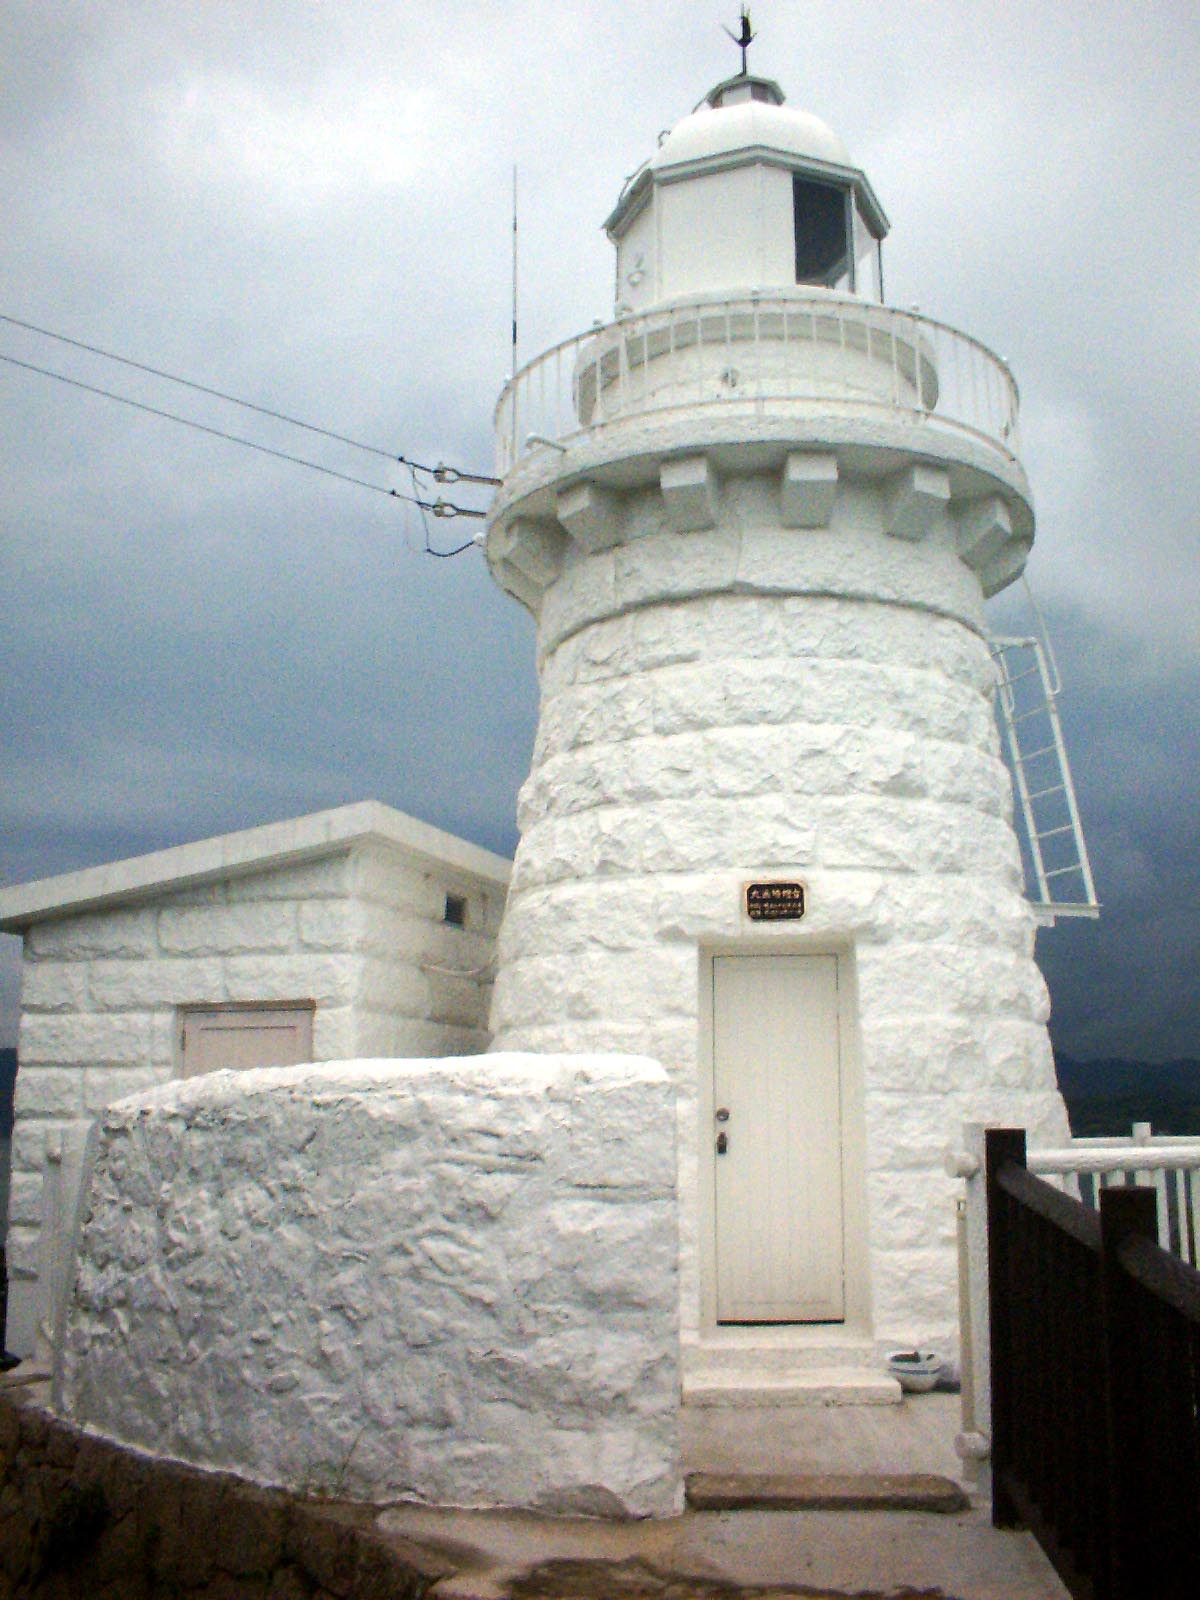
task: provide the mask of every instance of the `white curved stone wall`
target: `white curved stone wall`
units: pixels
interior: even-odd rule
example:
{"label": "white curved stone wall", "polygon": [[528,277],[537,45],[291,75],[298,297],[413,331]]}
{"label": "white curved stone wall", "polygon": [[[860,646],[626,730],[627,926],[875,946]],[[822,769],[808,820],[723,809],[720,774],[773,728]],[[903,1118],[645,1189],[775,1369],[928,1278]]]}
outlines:
{"label": "white curved stone wall", "polygon": [[681,1508],[673,1092],[660,1066],[642,1058],[498,1055],[456,1059],[355,1062],[212,1075],[166,1086],[117,1103],[103,1114],[63,1362],[61,1403],[69,1416],[101,1433],[152,1452],[274,1483],[372,1499],[667,1515]]}
{"label": "white curved stone wall", "polygon": [[[1067,1136],[1045,1025],[1048,1010],[1010,817],[1011,784],[999,757],[979,579],[957,555],[953,522],[943,513],[917,543],[887,534],[886,485],[843,481],[828,528],[783,528],[769,478],[726,476],[715,528],[690,534],[666,530],[661,496],[652,490],[625,497],[621,545],[589,555],[570,544],[540,609],[541,710],[533,767],[520,799],[521,836],[502,934],[492,1022],[497,1048],[642,1050],[665,1062],[678,1084],[684,1333],[694,1339],[700,1322],[699,1195],[709,1131],[697,1126],[700,965],[706,949],[835,948],[852,959],[856,973],[874,1334],[880,1339],[954,1341],[957,1323],[952,1185],[940,1170],[940,1152],[965,1119],[1019,1121],[1036,1141]],[[741,909],[747,879],[795,876],[807,882],[810,906],[804,924],[750,925]]]}

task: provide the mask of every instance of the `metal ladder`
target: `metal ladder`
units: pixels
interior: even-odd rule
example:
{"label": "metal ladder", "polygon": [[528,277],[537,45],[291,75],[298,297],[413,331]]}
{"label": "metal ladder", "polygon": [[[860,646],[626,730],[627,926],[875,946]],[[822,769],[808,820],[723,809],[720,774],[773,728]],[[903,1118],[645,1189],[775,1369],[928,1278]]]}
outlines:
{"label": "metal ladder", "polygon": [[994,637],[989,642],[997,673],[997,717],[1024,827],[1023,852],[1030,901],[1052,921],[1059,916],[1097,917],[1100,912],[1057,707],[1061,683],[1048,637]]}

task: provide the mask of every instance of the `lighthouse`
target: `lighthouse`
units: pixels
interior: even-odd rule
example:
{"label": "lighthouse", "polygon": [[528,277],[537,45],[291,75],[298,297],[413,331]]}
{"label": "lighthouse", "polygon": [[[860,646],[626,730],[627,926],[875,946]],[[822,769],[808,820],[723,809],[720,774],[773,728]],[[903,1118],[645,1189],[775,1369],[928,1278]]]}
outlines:
{"label": "lighthouse", "polygon": [[[1067,1139],[1046,1026],[1048,1011],[993,710],[996,679],[983,602],[1021,575],[1035,534],[1031,495],[1019,456],[1017,387],[1006,364],[969,335],[884,301],[883,247],[890,223],[868,177],[826,123],[789,105],[776,82],[744,71],[713,89],[625,185],[605,226],[616,253],[613,319],[540,355],[512,377],[496,409],[499,478],[485,545],[492,574],[535,620],[541,709],[531,770],[519,796],[520,839],[500,941],[492,1020],[495,1049],[649,1053],[671,1073],[677,1094],[680,1268],[685,1393],[887,1399],[878,1356],[896,1341],[953,1348],[957,1325],[954,1193],[941,1154],[966,1120],[1026,1126],[1035,1142]],[[616,1107],[609,1133],[615,1166],[626,1134]]]}

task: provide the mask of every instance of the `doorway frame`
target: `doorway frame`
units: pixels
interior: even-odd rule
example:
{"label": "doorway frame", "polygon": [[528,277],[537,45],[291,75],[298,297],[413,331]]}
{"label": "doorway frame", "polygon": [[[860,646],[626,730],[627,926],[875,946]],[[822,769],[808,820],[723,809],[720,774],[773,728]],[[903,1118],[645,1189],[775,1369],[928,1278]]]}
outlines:
{"label": "doorway frame", "polygon": [[[828,1343],[832,1337],[850,1340],[871,1336],[865,1118],[857,975],[852,941],[791,935],[782,937],[706,941],[699,949],[697,1128],[697,1220],[700,1278],[700,1335],[706,1341],[724,1337],[739,1343],[756,1334],[767,1338]],[[714,957],[834,957],[838,960],[837,1004],[842,1115],[842,1204],[844,1251],[844,1320],[837,1323],[780,1323],[751,1326],[719,1323],[717,1317],[714,1083],[715,1061],[713,1029]]]}

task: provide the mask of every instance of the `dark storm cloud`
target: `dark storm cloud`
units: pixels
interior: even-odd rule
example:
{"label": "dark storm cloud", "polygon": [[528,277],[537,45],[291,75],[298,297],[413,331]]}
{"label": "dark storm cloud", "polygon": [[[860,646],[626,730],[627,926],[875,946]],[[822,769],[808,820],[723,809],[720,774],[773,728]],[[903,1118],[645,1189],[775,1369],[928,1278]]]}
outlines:
{"label": "dark storm cloud", "polygon": [[1061,645],[1074,664],[1073,680],[1061,706],[1103,910],[1095,925],[1063,924],[1039,936],[1038,956],[1054,997],[1052,1032],[1058,1045],[1072,1056],[1182,1057],[1197,1052],[1197,1019],[1200,1015],[1200,964],[1196,958],[1197,908],[1200,903],[1200,813],[1194,800],[1200,748],[1195,707],[1200,693],[1200,663],[1166,663],[1152,650],[1101,631],[1088,622],[1063,616],[1052,619]]}
{"label": "dark storm cloud", "polygon": [[[598,229],[625,177],[735,59],[711,17],[689,5],[296,3],[151,5],[8,4],[0,17],[6,240],[0,264],[0,309],[414,456],[488,470],[491,409],[507,368],[511,164],[520,163],[523,357],[609,313],[612,257]],[[966,328],[1011,358],[1022,386],[1026,458],[1040,508],[1033,580],[1049,604],[1069,689],[1063,702],[1106,913],[1101,925],[1042,935],[1060,1042],[1075,1053],[1200,1053],[1195,986],[1195,450],[1200,329],[1193,309],[1200,245],[1195,182],[1195,28],[1187,7],[764,4],[756,8],[756,64],[841,132],[870,173],[895,225],[887,256],[890,297]],[[0,715],[5,750],[0,876],[15,881],[371,795],[502,851],[512,848],[515,792],[527,766],[535,699],[529,619],[492,587],[477,552],[440,564],[416,553],[422,530],[399,505],[0,366],[0,421],[4,434]],[[410,487],[396,465],[254,420],[8,329],[0,348],[385,485]],[[15,1014],[10,958],[3,1014]]]}

